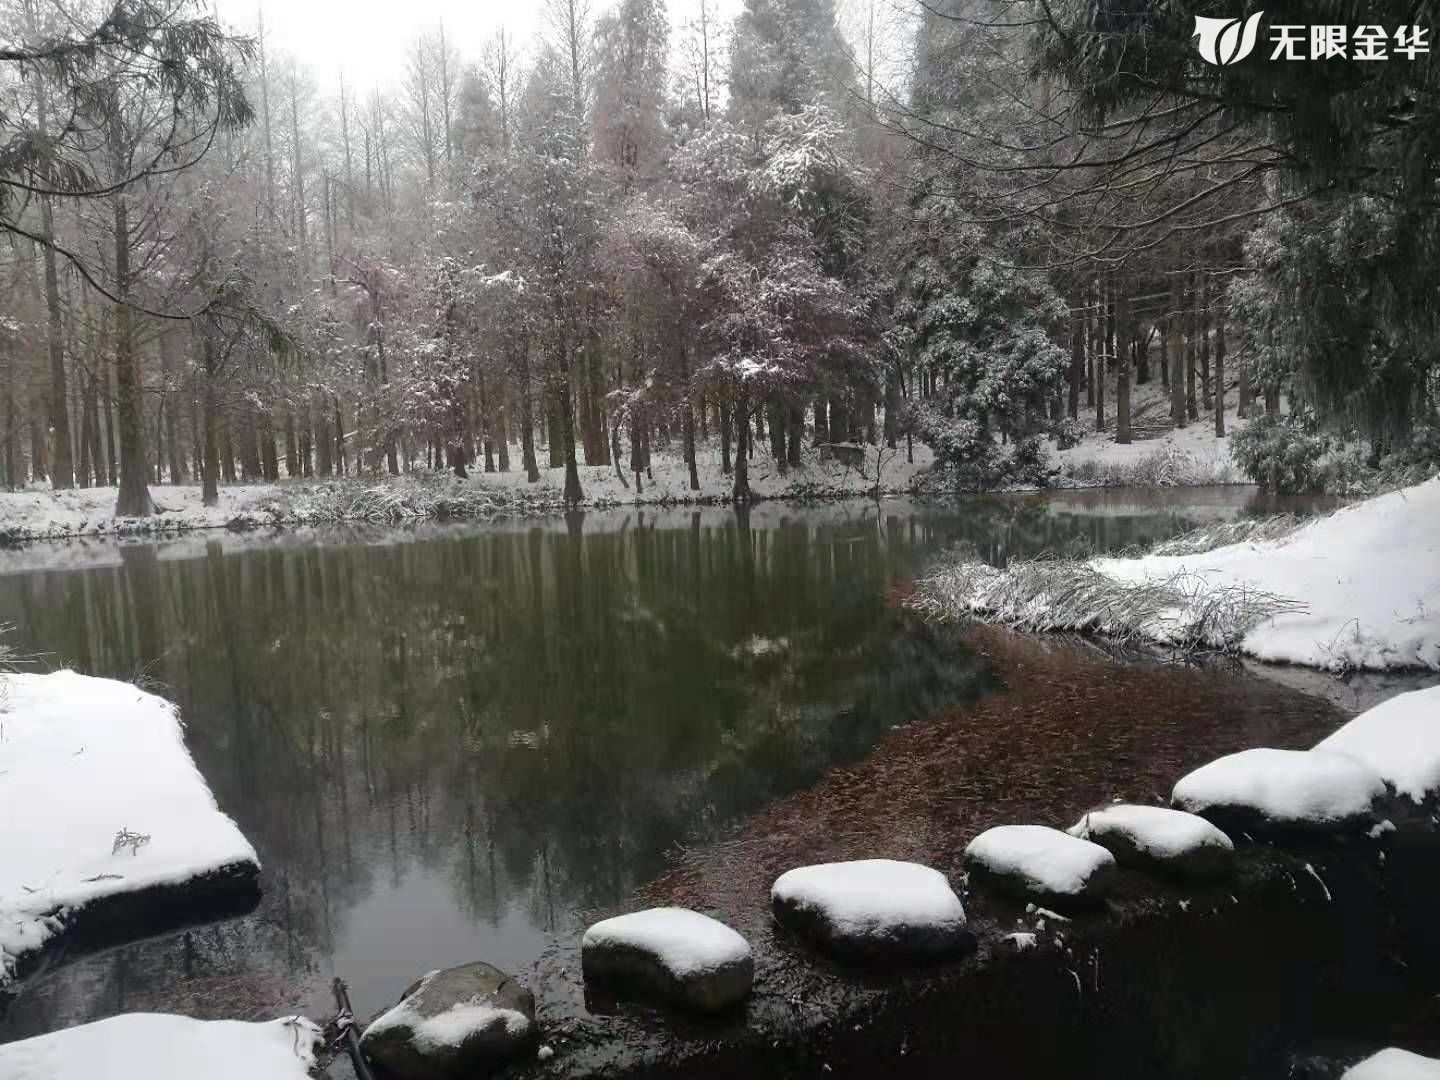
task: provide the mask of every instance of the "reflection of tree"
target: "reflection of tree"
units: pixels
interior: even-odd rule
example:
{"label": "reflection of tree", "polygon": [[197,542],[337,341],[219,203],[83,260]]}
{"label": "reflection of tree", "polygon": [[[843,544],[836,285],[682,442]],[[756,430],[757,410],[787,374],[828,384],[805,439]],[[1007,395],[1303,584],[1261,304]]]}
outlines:
{"label": "reflection of tree", "polygon": [[[128,549],[122,567],[0,580],[0,604],[17,613],[30,640],[95,673],[129,677],[148,663],[184,710],[192,750],[220,800],[262,852],[268,889],[260,915],[229,930],[244,946],[224,949],[225,934],[200,950],[212,972],[224,964],[291,977],[311,972],[331,951],[349,912],[379,885],[397,886],[416,867],[441,875],[470,919],[495,926],[517,909],[542,929],[554,929],[574,909],[612,904],[660,869],[673,844],[713,832],[776,794],[810,783],[830,764],[859,759],[890,726],[978,690],[981,675],[931,629],[900,627],[883,603],[886,586],[946,543],[968,538],[999,559],[1053,549],[1079,534],[1098,546],[1137,542],[1148,527],[1168,536],[1174,522],[1096,526],[1094,518],[1051,515],[1033,500],[971,500],[960,515],[940,511],[815,527],[802,519],[760,529],[744,513],[727,525],[662,528],[639,512],[614,531],[588,532],[579,516],[560,527],[454,536],[430,542],[262,549],[226,557],[215,544],[203,559],[165,563],[148,548]],[[153,951],[143,982],[174,977],[173,957]]]}

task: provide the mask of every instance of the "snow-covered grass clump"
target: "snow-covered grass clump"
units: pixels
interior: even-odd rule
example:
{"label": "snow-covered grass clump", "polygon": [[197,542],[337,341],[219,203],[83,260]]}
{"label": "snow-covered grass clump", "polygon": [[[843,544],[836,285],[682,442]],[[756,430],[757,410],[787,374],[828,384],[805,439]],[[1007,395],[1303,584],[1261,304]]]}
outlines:
{"label": "snow-covered grass clump", "polygon": [[1344,754],[1354,758],[1374,770],[1401,795],[1419,803],[1440,792],[1440,685],[1399,695],[1359,715],[1317,745],[1316,750]]}
{"label": "snow-covered grass clump", "polygon": [[1440,1080],[1440,1059],[1424,1057],[1402,1049],[1391,1047],[1380,1051],[1353,1066],[1342,1075],[1341,1080]]}
{"label": "snow-covered grass clump", "polygon": [[1030,630],[1079,630],[1190,647],[1233,649],[1265,661],[1291,663],[1330,670],[1440,668],[1440,490],[1440,479],[1382,495],[1313,521],[1275,539],[1251,539],[1206,550],[1075,562],[1055,559],[1015,563],[1003,571],[972,563],[945,567],[918,583],[914,605],[937,618],[976,615]]}
{"label": "snow-covered grass clump", "polygon": [[1192,813],[1215,818],[1235,819],[1244,824],[1267,824],[1286,827],[1332,827],[1370,820],[1376,800],[1385,795],[1385,783],[1373,768],[1347,755],[1319,750],[1303,751],[1256,748],[1224,756],[1184,776],[1172,791],[1172,805]]}
{"label": "snow-covered grass clump", "polygon": [[966,945],[964,908],[943,873],[920,864],[881,859],[803,866],[781,875],[772,885],[772,904],[778,920],[841,951],[878,953],[901,952],[940,953]]}
{"label": "snow-covered grass clump", "polygon": [[0,988],[14,979],[19,962],[62,931],[86,904],[162,886],[180,886],[215,872],[258,872],[257,854],[230,818],[221,812],[185,747],[177,712],[170,703],[125,683],[63,671],[50,674],[0,674],[4,695],[0,702],[0,841]]}
{"label": "snow-covered grass clump", "polygon": [[1019,893],[1054,902],[1097,900],[1102,896],[1116,861],[1111,852],[1097,844],[1048,827],[1032,825],[1005,825],[991,828],[971,841],[964,853],[965,862],[972,872],[1009,886]]}
{"label": "snow-covered grass clump", "polygon": [[171,1080],[309,1080],[316,1065],[316,1052],[323,1042],[320,1028],[301,1016],[259,1023],[226,1020],[202,1021],[169,1014],[131,1013],[0,1046],[0,1075],[9,1080]]}

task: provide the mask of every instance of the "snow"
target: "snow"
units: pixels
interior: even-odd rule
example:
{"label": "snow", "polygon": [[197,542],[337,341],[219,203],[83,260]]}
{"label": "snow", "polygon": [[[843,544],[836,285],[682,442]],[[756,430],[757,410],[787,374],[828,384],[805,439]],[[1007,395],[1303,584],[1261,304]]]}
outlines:
{"label": "snow", "polygon": [[1023,878],[1039,891],[1057,896],[1074,896],[1083,894],[1093,875],[1115,864],[1114,856],[1103,847],[1052,828],[1034,825],[1005,825],[991,828],[971,841],[965,852],[966,859],[997,874]]}
{"label": "snow", "polygon": [[414,1006],[417,991],[376,1019],[364,1032],[367,1038],[398,1027],[408,1028],[412,1033],[411,1042],[418,1051],[429,1053],[461,1046],[472,1034],[499,1025],[503,1026],[508,1034],[519,1040],[529,1035],[531,1020],[519,1011],[494,1006],[478,998],[457,1003],[447,1010],[434,1016],[423,1016]]}
{"label": "snow", "polygon": [[666,969],[677,977],[715,970],[726,965],[742,962],[750,956],[750,947],[741,935],[726,925],[695,911],[674,907],[662,907],[618,916],[592,925],[583,936],[582,947],[622,946],[641,950],[657,958]]}
{"label": "snow", "polygon": [[[147,518],[115,518],[116,487],[99,487],[58,491],[38,486],[17,492],[0,492],[0,545],[72,537],[164,535],[199,529],[250,528],[289,524],[278,520],[270,507],[279,496],[302,490],[318,482],[290,478],[274,484],[221,485],[218,506],[204,508],[199,485],[151,485],[151,495],[162,512]],[[727,501],[733,489],[733,476],[723,474],[717,439],[697,445],[698,491],[689,490],[688,468],[678,447],[652,453],[651,475],[643,476],[644,491],[636,493],[634,474],[627,471],[623,484],[612,465],[578,465],[585,506],[644,505]],[[861,469],[821,458],[811,446],[803,449],[801,466],[788,468],[783,475],[770,455],[768,444],[757,444],[748,477],[755,497],[769,499],[872,496],[876,488],[877,448],[868,445]],[[516,496],[516,511],[525,512],[525,501],[540,506],[559,506],[563,499],[565,469],[548,467],[548,450],[536,447],[541,479],[528,484],[518,444],[510,446],[510,472],[484,473],[483,462],[473,464],[464,486]],[[883,494],[910,492],[918,476],[934,462],[930,448],[916,442],[913,463],[907,462],[903,442],[897,450],[880,449],[880,486]],[[440,476],[422,469],[409,476]]]}
{"label": "snow", "polygon": [[1348,756],[1319,750],[1301,751],[1256,748],[1222,757],[1184,776],[1173,788],[1172,804],[1196,814],[1211,810],[1244,810],[1257,812],[1276,824],[1323,825],[1339,823],[1367,815],[1376,799],[1385,793],[1384,781],[1372,768]]}
{"label": "snow", "polygon": [[920,864],[882,859],[876,859],[805,866],[783,873],[772,885],[772,899],[820,912],[835,929],[847,935],[883,934],[892,927],[947,927],[963,925],[966,913],[943,873]]}
{"label": "snow", "polygon": [[1067,831],[1073,836],[1089,840],[1116,834],[1129,839],[1140,852],[1162,861],[1176,858],[1204,847],[1216,847],[1233,851],[1233,843],[1223,832],[1204,819],[1193,814],[1157,806],[1118,804],[1089,813]]}
{"label": "snow", "polygon": [[1391,1047],[1380,1051],[1350,1068],[1341,1076],[1341,1080],[1440,1080],[1440,1060],[1425,1057],[1397,1048]]}
{"label": "snow", "polygon": [[1440,685],[1395,696],[1359,715],[1317,745],[1315,749],[1349,755],[1374,770],[1399,793],[1419,803],[1440,791]]}
{"label": "snow", "polygon": [[[13,979],[18,958],[63,931],[67,916],[91,901],[162,885],[177,885],[211,872],[243,865],[258,869],[256,853],[230,818],[220,811],[184,745],[180,720],[172,704],[125,683],[62,671],[49,674],[18,673],[0,676],[0,820],[6,823],[0,834],[0,988]],[[122,829],[138,839],[132,844],[118,844]]]}
{"label": "snow", "polygon": [[308,1080],[316,1063],[315,1052],[322,1039],[319,1027],[301,1016],[256,1023],[229,1020],[202,1021],[174,1015],[147,1013],[131,1013],[0,1046],[0,1075],[9,1080],[193,1080],[198,1077],[212,1080]]}
{"label": "snow", "polygon": [[1188,610],[1172,611],[1152,622],[1146,634],[1165,642],[1178,626],[1193,623],[1195,611],[1220,587],[1236,587],[1297,600],[1303,609],[1274,615],[1244,632],[1237,645],[1256,659],[1332,669],[1440,668],[1440,529],[1440,477],[1415,486],[1367,500],[1310,523],[1279,540],[1229,545],[1196,555],[1095,559],[1089,565],[1120,582],[1159,583],[1179,577],[1199,584],[1188,600]]}

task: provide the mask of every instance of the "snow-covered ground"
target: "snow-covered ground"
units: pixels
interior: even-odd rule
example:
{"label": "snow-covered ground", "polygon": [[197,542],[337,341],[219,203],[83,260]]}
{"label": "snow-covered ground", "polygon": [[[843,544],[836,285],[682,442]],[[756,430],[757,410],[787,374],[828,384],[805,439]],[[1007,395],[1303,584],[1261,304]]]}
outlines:
{"label": "snow-covered ground", "polygon": [[72,915],[89,903],[159,886],[180,885],[213,872],[259,868],[255,852],[231,819],[220,810],[184,745],[179,717],[171,704],[130,684],[63,671],[47,674],[0,674],[0,912],[0,989],[13,980],[20,960],[63,931]]}
{"label": "snow-covered ground", "polygon": [[[387,492],[402,493],[422,476],[364,478],[341,481],[283,480],[276,484],[222,485],[217,507],[203,507],[199,485],[155,485],[150,489],[158,511],[149,518],[115,518],[116,488],[103,487],[56,492],[42,486],[0,494],[0,544],[78,537],[155,536],[200,529],[313,525],[337,520],[334,503],[305,497],[331,485],[348,484],[350,493],[372,488],[383,499]],[[874,496],[878,484],[881,494],[903,494],[913,489],[917,477],[934,462],[930,448],[916,442],[911,463],[903,444],[897,449],[865,447],[863,465],[846,465],[805,448],[802,466],[780,471],[766,449],[757,446],[748,479],[755,498],[785,500]],[[727,501],[733,489],[733,476],[722,473],[719,446],[713,442],[696,450],[700,491],[689,490],[687,468],[677,447],[653,453],[652,476],[643,476],[643,491],[637,491],[633,472],[622,481],[612,466],[579,466],[585,506],[596,507]],[[511,447],[511,471],[487,473],[473,467],[466,481],[452,481],[448,474],[424,473],[423,478],[462,498],[492,495],[493,502],[481,504],[485,515],[545,512],[563,506],[564,469],[541,466],[540,479],[531,485],[519,465],[519,447]]]}
{"label": "snow-covered ground", "polygon": [[[1115,443],[1114,378],[1108,387],[1106,431],[1094,431],[1094,412],[1082,403],[1079,421],[1088,432],[1077,445],[1060,451],[1052,439],[1047,445],[1053,463],[1059,467],[1061,479],[1081,484],[1151,484],[1184,485],[1248,482],[1231,460],[1229,437],[1244,428],[1249,420],[1238,417],[1238,388],[1232,384],[1226,395],[1225,439],[1214,434],[1214,413],[1205,412],[1182,428],[1175,428],[1169,418],[1169,395],[1157,379],[1132,389],[1132,443]],[[1252,416],[1264,406],[1256,404]]]}
{"label": "snow-covered ground", "polygon": [[1392,1047],[1382,1050],[1350,1068],[1342,1075],[1341,1080],[1440,1080],[1440,1060],[1424,1057],[1399,1048]]}
{"label": "snow-covered ground", "polygon": [[0,1046],[0,1077],[9,1080],[195,1080],[310,1080],[322,1038],[319,1027],[302,1016],[258,1023],[225,1020],[203,1021],[168,1014],[132,1013]]}
{"label": "snow-covered ground", "polygon": [[1153,556],[1136,559],[1097,559],[1089,565],[1121,583],[1141,584],[1180,580],[1188,582],[1188,604],[1155,619],[1149,633],[1161,642],[1173,636],[1176,626],[1193,625],[1196,609],[1203,607],[1218,588],[1228,587],[1287,598],[1299,606],[1265,619],[1245,632],[1238,643],[1242,651],[1258,659],[1332,669],[1440,668],[1440,479],[1373,498],[1313,521],[1280,540],[1230,545],[1197,555]]}
{"label": "snow-covered ground", "polygon": [[944,567],[919,583],[914,605],[941,618],[972,614],[1028,629],[1093,631],[1123,638],[1144,638],[1158,643],[1230,648],[1262,661],[1294,664],[1334,671],[1440,668],[1440,477],[1346,507],[1275,537],[1274,530],[1255,532],[1257,538],[1186,554],[1099,558],[1083,563],[1049,560],[1019,561],[1000,571],[971,561]]}

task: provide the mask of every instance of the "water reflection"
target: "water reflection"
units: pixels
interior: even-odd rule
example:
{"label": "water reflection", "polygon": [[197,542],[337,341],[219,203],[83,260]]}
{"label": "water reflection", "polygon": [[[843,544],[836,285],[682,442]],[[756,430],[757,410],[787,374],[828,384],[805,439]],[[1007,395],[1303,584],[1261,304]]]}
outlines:
{"label": "water reflection", "polygon": [[424,970],[478,958],[522,970],[591,908],[614,904],[663,869],[677,845],[702,841],[775,797],[813,783],[828,767],[861,759],[892,726],[986,691],[986,670],[945,631],[923,626],[886,606],[886,591],[940,549],[964,540],[994,560],[1078,547],[1109,549],[1159,538],[1244,505],[1241,493],[1193,505],[1097,507],[1023,499],[972,500],[944,509],[904,505],[589,515],[495,528],[455,527],[384,536],[299,535],[269,546],[223,538],[86,550],[108,565],[0,575],[0,611],[19,625],[17,644],[96,674],[156,679],[183,708],[191,750],[222,804],[261,850],[266,898],[255,915],[81,961],[26,990],[0,1022],[0,1038],[17,1037],[127,1009],[167,1008],[214,1016],[326,1010],[326,979],[343,974],[362,1013],[380,1007]]}

